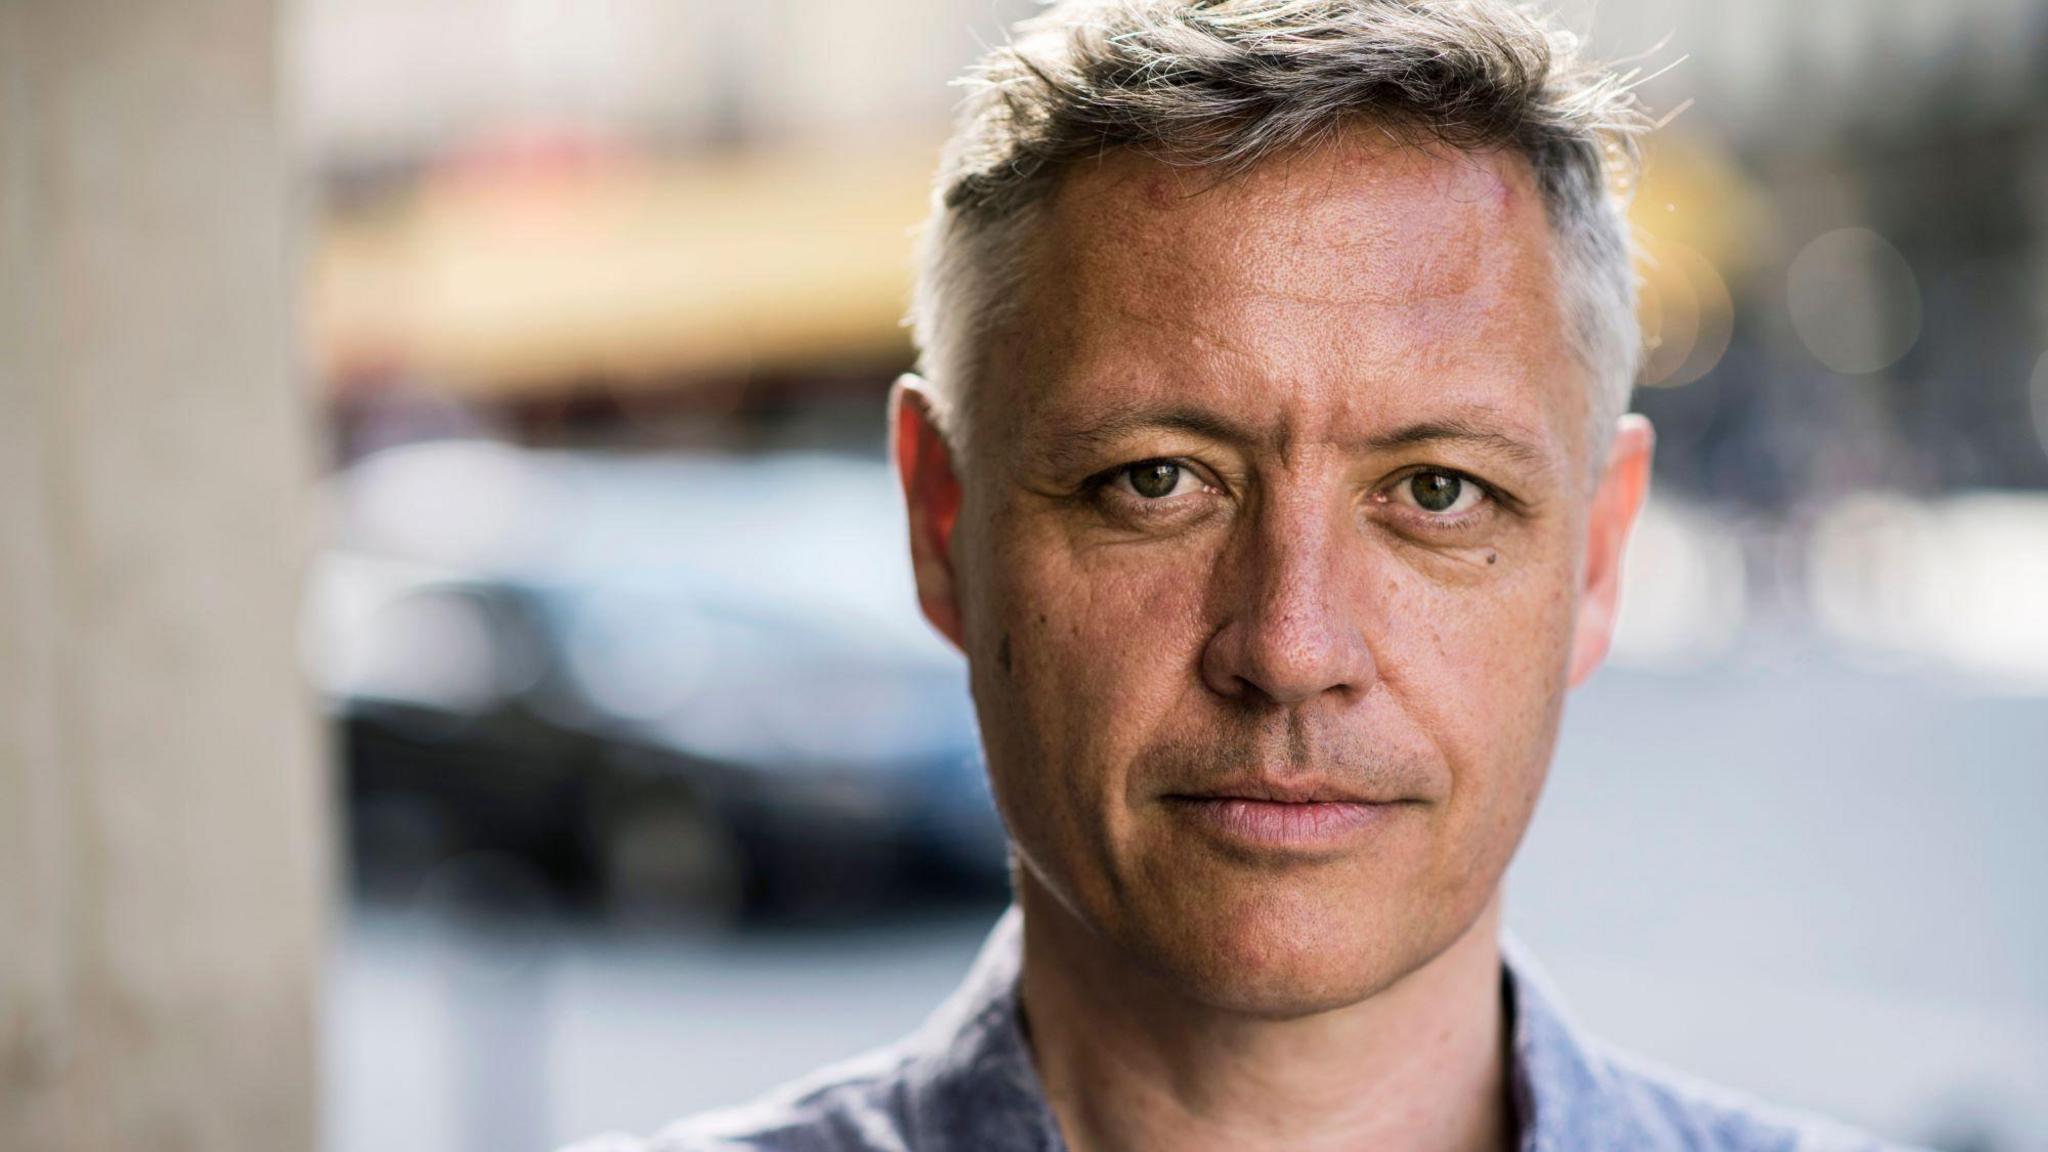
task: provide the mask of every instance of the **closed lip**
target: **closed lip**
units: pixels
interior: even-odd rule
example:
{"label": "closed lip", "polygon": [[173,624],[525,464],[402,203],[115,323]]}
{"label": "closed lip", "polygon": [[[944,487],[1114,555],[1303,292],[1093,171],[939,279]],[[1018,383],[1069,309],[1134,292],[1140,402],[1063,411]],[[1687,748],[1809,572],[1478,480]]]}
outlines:
{"label": "closed lip", "polygon": [[1202,800],[1244,800],[1289,804],[1380,804],[1397,803],[1405,798],[1320,778],[1292,780],[1263,776],[1249,776],[1195,788],[1174,790],[1166,794],[1169,799]]}
{"label": "closed lip", "polygon": [[1329,858],[1356,849],[1404,808],[1404,797],[1324,779],[1284,779],[1267,776],[1253,776],[1165,794],[1165,808],[1229,850],[1250,859],[1287,858]]}

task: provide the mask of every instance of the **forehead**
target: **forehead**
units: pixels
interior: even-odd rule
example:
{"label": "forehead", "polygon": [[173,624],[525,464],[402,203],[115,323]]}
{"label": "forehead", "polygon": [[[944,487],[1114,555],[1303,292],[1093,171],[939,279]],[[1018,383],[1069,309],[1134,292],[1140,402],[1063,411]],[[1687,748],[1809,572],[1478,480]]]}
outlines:
{"label": "forehead", "polygon": [[1470,154],[1443,148],[1423,149],[1360,127],[1322,146],[1286,151],[1235,175],[1173,165],[1122,149],[1069,174],[1053,197],[1048,247],[1074,254],[1074,272],[1099,275],[1135,272],[1123,241],[1156,251],[1170,245],[1178,258],[1142,268],[1145,278],[1165,274],[1181,288],[1227,279],[1216,287],[1258,288],[1299,298],[1393,306],[1469,293],[1486,271],[1509,275],[1524,257],[1542,258],[1548,242],[1540,203],[1526,162],[1506,153]]}
{"label": "forehead", "polygon": [[1418,147],[1363,126],[1323,145],[1282,153],[1228,178],[1116,150],[1067,174],[1052,199],[1026,265],[1015,317],[994,342],[991,376],[1009,376],[1001,403],[1020,416],[1153,390],[1326,421],[1405,417],[1428,405],[1483,406],[1553,432],[1567,452],[1586,402],[1553,283],[1550,228],[1529,165],[1517,155]]}

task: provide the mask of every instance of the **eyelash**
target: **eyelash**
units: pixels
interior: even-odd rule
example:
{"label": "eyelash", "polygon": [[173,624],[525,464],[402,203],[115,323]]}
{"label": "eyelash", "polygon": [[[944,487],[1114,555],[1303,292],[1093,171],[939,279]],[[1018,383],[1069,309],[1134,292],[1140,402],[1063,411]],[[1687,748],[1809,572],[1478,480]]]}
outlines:
{"label": "eyelash", "polygon": [[1222,492],[1221,486],[1211,481],[1202,470],[1184,458],[1166,457],[1155,457],[1119,464],[1089,477],[1083,484],[1085,495],[1098,503],[1113,499],[1123,499],[1122,507],[1140,515],[1156,515],[1168,511],[1157,506],[1165,501],[1126,496],[1112,496],[1113,487],[1122,476],[1148,465],[1170,464],[1185,470],[1208,492]]}
{"label": "eyelash", "polygon": [[[1405,517],[1431,531],[1449,533],[1465,528],[1494,509],[1514,509],[1514,500],[1494,485],[1467,472],[1443,466],[1418,466],[1401,473],[1370,497],[1376,504],[1396,504],[1393,492],[1416,476],[1431,473],[1455,477],[1462,483],[1475,486],[1484,498],[1465,512],[1448,519],[1402,505]],[[1199,468],[1185,458],[1157,457],[1122,463],[1089,477],[1084,483],[1084,493],[1098,503],[1112,498],[1109,494],[1118,479],[1136,469],[1149,465],[1167,463],[1187,470],[1210,492],[1222,491],[1220,486],[1208,480]],[[1152,515],[1167,511],[1156,507],[1161,501],[1125,498],[1124,508],[1141,515]]]}
{"label": "eyelash", "polygon": [[1420,466],[1399,475],[1384,488],[1374,493],[1373,499],[1379,503],[1398,504],[1392,493],[1419,475],[1438,474],[1453,477],[1478,489],[1484,498],[1469,509],[1453,517],[1434,516],[1424,511],[1399,504],[1409,518],[1419,522],[1431,531],[1452,532],[1466,527],[1492,510],[1512,508],[1512,502],[1504,492],[1486,481],[1457,469],[1439,466]]}

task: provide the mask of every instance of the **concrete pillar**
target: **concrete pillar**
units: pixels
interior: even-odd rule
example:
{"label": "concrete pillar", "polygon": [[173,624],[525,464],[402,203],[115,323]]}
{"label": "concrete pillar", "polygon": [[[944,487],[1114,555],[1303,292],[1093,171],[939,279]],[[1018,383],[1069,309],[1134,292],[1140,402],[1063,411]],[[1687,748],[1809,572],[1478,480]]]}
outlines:
{"label": "concrete pillar", "polygon": [[297,220],[280,112],[279,17],[273,0],[0,0],[0,1149],[294,1151],[315,1143],[315,1033],[327,869],[326,785],[317,724],[295,660],[297,583],[309,540],[305,502],[313,439],[294,352]]}

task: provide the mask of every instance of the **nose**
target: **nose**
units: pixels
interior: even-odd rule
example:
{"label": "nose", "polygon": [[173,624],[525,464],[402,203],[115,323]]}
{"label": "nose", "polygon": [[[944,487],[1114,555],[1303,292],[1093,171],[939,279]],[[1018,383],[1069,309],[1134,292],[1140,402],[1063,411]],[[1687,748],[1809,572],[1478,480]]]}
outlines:
{"label": "nose", "polygon": [[1350,517],[1314,507],[1286,507],[1270,502],[1225,553],[1215,586],[1223,621],[1204,648],[1201,669],[1206,686],[1221,695],[1245,701],[1297,706],[1330,692],[1349,699],[1365,695],[1376,676],[1375,660],[1364,629],[1366,607],[1357,595],[1361,586],[1355,563],[1361,542]]}

